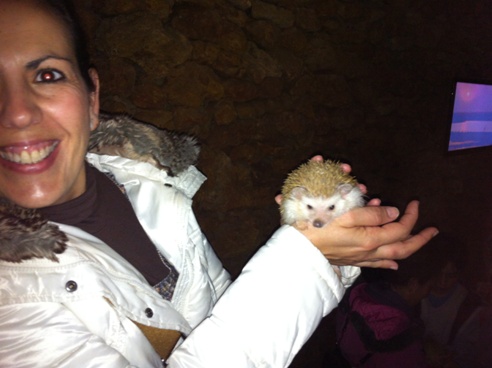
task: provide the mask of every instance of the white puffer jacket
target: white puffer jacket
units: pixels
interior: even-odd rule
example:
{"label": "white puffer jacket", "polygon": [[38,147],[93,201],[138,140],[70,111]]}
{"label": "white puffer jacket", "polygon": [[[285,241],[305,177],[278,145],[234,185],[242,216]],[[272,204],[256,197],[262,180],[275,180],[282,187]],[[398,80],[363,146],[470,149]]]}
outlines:
{"label": "white puffer jacket", "polygon": [[158,248],[180,272],[172,302],[164,301],[128,262],[99,240],[77,228],[58,224],[69,237],[69,246],[56,263],[45,259],[34,259],[16,263],[0,261],[0,367],[161,367],[161,359],[132,320],[150,326],[181,331],[187,338],[175,349],[168,362],[171,368],[213,368],[286,367],[317,326],[320,320],[337,305],[345,290],[360,273],[357,267],[342,267],[342,282],[338,278],[330,265],[316,248],[294,228],[286,226],[279,229],[265,246],[253,257],[237,280],[230,286],[230,278],[200,230],[191,210],[191,198],[205,179],[194,167],[178,177],[172,177],[148,164],[117,157],[88,154],[87,159],[100,170],[111,172],[119,183],[123,184],[142,225]]}

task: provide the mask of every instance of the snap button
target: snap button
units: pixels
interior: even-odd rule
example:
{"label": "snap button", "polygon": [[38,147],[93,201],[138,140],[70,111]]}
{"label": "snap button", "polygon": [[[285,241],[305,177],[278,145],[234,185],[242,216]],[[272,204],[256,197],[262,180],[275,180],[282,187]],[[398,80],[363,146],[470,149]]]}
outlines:
{"label": "snap button", "polygon": [[71,280],[72,281],[68,281],[65,286],[66,291],[71,292],[75,292],[77,290],[78,286],[76,282]]}
{"label": "snap button", "polygon": [[153,310],[150,308],[146,308],[145,311],[145,315],[149,318],[151,318],[153,315]]}

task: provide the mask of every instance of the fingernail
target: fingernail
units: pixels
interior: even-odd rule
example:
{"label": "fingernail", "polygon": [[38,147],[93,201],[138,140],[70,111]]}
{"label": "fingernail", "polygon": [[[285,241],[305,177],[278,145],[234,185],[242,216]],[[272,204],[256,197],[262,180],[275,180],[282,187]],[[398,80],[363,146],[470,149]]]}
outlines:
{"label": "fingernail", "polygon": [[388,207],[387,209],[387,213],[389,217],[394,218],[398,217],[399,214],[399,210],[397,208],[393,207]]}

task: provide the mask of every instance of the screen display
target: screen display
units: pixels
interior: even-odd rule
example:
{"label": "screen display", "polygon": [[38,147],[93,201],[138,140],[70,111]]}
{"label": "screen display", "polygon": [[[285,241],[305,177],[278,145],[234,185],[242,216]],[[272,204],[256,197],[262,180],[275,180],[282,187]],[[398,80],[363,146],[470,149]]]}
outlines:
{"label": "screen display", "polygon": [[450,138],[448,146],[449,151],[459,150],[492,145],[492,85],[488,84],[457,82],[455,89]]}

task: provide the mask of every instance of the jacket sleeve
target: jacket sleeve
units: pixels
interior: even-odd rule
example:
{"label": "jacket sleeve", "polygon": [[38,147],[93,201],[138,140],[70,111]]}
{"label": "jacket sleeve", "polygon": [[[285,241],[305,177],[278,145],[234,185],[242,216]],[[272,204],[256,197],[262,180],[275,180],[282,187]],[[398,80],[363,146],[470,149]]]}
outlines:
{"label": "jacket sleeve", "polygon": [[130,367],[129,363],[123,356],[97,336],[88,331],[84,325],[78,321],[74,314],[62,304],[44,302],[41,307],[39,303],[26,303],[0,306],[0,361],[2,367],[32,368],[37,367],[57,367],[61,368],[78,367],[91,368],[102,367]]}
{"label": "jacket sleeve", "polygon": [[198,252],[201,263],[206,270],[214,289],[215,297],[218,299],[224,292],[231,283],[231,278],[229,273],[223,266],[209,242],[199,226],[194,214],[190,211],[188,219],[188,227],[189,239],[191,239],[194,244],[194,249]]}
{"label": "jacket sleeve", "polygon": [[273,236],[266,245],[259,250],[246,266],[240,276],[225,292],[214,308],[211,316],[203,321],[171,356],[169,360],[169,367],[176,368],[233,367],[238,368],[261,367],[287,367],[295,355],[311,335],[323,317],[336,307],[343,295],[345,288],[355,280],[359,273],[359,269],[355,267],[343,267],[341,282],[326,259],[301,233],[289,226],[283,226]]}

